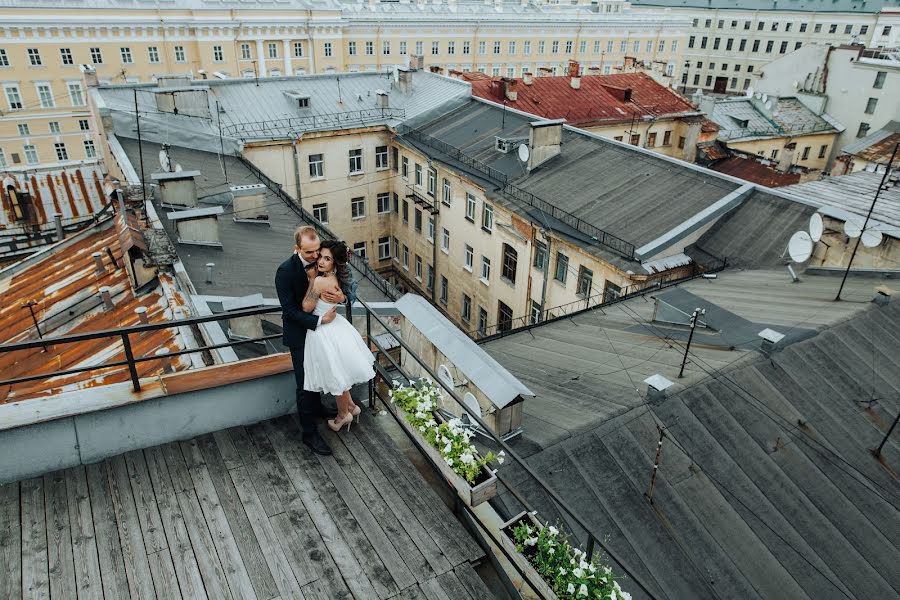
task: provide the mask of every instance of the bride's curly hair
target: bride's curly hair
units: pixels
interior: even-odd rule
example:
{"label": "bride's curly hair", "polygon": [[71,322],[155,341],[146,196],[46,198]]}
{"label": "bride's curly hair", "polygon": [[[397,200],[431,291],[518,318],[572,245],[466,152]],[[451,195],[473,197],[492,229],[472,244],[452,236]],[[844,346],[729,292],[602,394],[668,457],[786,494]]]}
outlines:
{"label": "bride's curly hair", "polygon": [[352,280],[352,275],[348,265],[349,259],[349,250],[345,242],[334,240],[322,240],[320,248],[329,250],[332,256],[334,262],[337,278],[342,291],[346,296],[350,292]]}

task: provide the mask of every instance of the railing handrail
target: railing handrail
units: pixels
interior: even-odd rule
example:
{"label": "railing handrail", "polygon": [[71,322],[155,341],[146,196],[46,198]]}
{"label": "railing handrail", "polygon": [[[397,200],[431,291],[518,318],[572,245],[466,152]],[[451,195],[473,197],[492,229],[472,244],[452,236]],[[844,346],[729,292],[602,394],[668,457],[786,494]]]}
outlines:
{"label": "railing handrail", "polygon": [[281,137],[286,132],[302,130],[312,130],[344,123],[379,118],[397,118],[401,119],[405,117],[405,109],[399,108],[388,108],[372,107],[363,109],[323,114],[316,114],[258,121],[232,123],[223,127],[223,133],[228,136],[241,137],[241,134],[249,134],[254,137],[260,135]]}

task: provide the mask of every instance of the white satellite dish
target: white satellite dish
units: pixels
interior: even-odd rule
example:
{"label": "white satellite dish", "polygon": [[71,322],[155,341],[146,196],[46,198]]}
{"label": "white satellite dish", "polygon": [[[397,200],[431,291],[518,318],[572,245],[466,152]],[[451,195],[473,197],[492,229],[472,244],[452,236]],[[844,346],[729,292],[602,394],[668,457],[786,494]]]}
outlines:
{"label": "white satellite dish", "polygon": [[530,156],[530,152],[527,144],[520,144],[517,150],[518,158],[523,162],[527,162]]}
{"label": "white satellite dish", "polygon": [[820,240],[824,230],[824,224],[821,215],[818,213],[814,213],[810,218],[809,226],[810,236],[813,242],[817,242]]}
{"label": "white satellite dish", "polygon": [[755,98],[757,99],[761,99],[762,95],[762,94],[758,92],[755,94]]}
{"label": "white satellite dish", "polygon": [[167,172],[171,172],[171,162],[169,158],[167,150],[165,149],[159,151],[159,162],[162,169]]}
{"label": "white satellite dish", "polygon": [[[481,417],[481,410],[477,400],[473,394],[467,392],[463,398],[463,404],[473,413]],[[462,410],[461,420],[465,423],[470,423],[471,419],[466,411]]]}
{"label": "white satellite dish", "polygon": [[768,100],[768,95],[765,93],[763,93],[761,98],[763,103],[766,103]]}
{"label": "white satellite dish", "polygon": [[438,370],[438,377],[445,385],[451,389],[453,389],[455,386],[453,377],[446,365],[440,364]]}
{"label": "white satellite dish", "polygon": [[751,87],[750,86],[747,90],[746,97],[751,98],[754,96],[754,89]]}
{"label": "white satellite dish", "polygon": [[772,102],[770,101],[764,101],[764,105],[766,109],[771,109],[772,105]]}
{"label": "white satellite dish", "polygon": [[802,263],[808,260],[812,254],[813,246],[813,242],[809,234],[804,231],[798,231],[793,234],[789,241],[788,248],[788,252],[792,260],[796,263]]}
{"label": "white satellite dish", "polygon": [[869,228],[861,234],[861,241],[864,247],[873,248],[879,246],[884,238],[880,230]]}
{"label": "white satellite dish", "polygon": [[846,220],[844,224],[844,231],[846,235],[850,238],[854,238],[859,237],[862,233],[863,224],[856,218],[851,217]]}

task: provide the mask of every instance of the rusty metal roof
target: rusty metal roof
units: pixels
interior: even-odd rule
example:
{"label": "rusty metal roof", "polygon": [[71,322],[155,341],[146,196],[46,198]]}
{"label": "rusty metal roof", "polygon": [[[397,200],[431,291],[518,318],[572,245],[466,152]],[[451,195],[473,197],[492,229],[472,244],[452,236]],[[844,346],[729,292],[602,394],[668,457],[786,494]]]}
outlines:
{"label": "rusty metal roof", "polygon": [[[173,278],[167,274],[160,274],[156,285],[147,292],[135,295],[123,263],[128,247],[141,247],[133,239],[141,235],[131,227],[125,228],[120,217],[103,222],[47,250],[38,262],[13,265],[0,272],[0,344],[38,339],[27,305],[33,303],[34,313],[44,337],[89,332],[139,324],[136,308],[145,306],[150,323],[170,320],[186,301],[178,290]],[[37,349],[0,353],[0,370],[2,380],[124,360],[124,353],[121,338],[108,338],[48,347],[47,352]],[[0,403],[126,381],[130,378],[126,366],[106,369],[0,387]],[[132,336],[131,343],[136,357],[152,355],[161,349],[176,351],[186,346],[178,330],[159,330]],[[162,365],[154,360],[138,364],[139,376],[148,377],[162,372]],[[109,287],[114,308],[106,310],[100,296],[100,287]],[[187,368],[191,362],[184,356],[171,359],[176,370]],[[93,255],[96,251],[101,253],[104,271],[98,272]],[[120,234],[125,230],[128,241],[124,253]]]}
{"label": "rusty metal roof", "polygon": [[761,185],[769,187],[778,187],[800,183],[801,173],[783,173],[768,165],[764,164],[753,158],[746,158],[738,156],[734,156],[717,162],[708,168],[736,177]]}
{"label": "rusty metal roof", "polygon": [[886,164],[890,159],[894,146],[900,142],[900,121],[890,121],[885,127],[843,148],[842,153],[857,156],[865,160],[879,164]]}
{"label": "rusty metal roof", "polygon": [[[60,214],[65,224],[89,218],[101,209],[105,203],[102,182],[103,176],[98,165],[84,165],[79,167],[33,171],[24,173],[11,171],[4,174],[4,179],[8,176],[15,180],[17,189],[31,194],[35,209],[37,225],[53,227],[53,214]],[[19,228],[11,216],[11,206],[5,190],[1,190],[0,198],[0,230]]]}

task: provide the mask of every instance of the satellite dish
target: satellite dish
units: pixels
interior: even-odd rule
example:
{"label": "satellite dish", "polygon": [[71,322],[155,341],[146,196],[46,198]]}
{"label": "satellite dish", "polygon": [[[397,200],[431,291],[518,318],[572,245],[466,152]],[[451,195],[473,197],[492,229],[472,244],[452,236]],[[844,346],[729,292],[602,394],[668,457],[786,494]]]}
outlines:
{"label": "satellite dish", "polygon": [[530,152],[527,144],[519,144],[517,151],[518,157],[521,162],[527,162],[530,156]]}
{"label": "satellite dish", "polygon": [[761,99],[762,96],[763,95],[758,92],[755,95],[756,99]]}
{"label": "satellite dish", "polygon": [[789,241],[788,248],[788,252],[792,260],[796,263],[802,263],[808,260],[812,254],[813,246],[813,242],[809,234],[804,231],[798,231],[793,234]]}
{"label": "satellite dish", "polygon": [[856,218],[851,217],[846,220],[844,224],[844,231],[846,235],[850,238],[854,238],[859,237],[862,233],[863,224]]}
{"label": "satellite dish", "polygon": [[861,241],[864,247],[873,248],[879,246],[884,238],[881,231],[869,228],[861,234]]}
{"label": "satellite dish", "polygon": [[[481,417],[481,410],[477,400],[473,394],[467,392],[463,398],[463,404],[473,413]],[[471,419],[469,415],[466,411],[462,411],[461,419],[464,423],[469,424],[471,423]]]}
{"label": "satellite dish", "polygon": [[751,87],[750,86],[747,90],[746,96],[751,99],[754,95],[754,89]]}
{"label": "satellite dish", "polygon": [[814,213],[810,218],[809,226],[810,236],[813,242],[818,242],[821,238],[824,228],[822,217],[819,213]]}
{"label": "satellite dish", "polygon": [[767,109],[771,109],[772,106],[772,102],[770,101],[764,101],[764,105],[766,108]]}
{"label": "satellite dish", "polygon": [[451,389],[455,388],[453,376],[446,365],[441,364],[438,369],[438,377],[445,385]]}
{"label": "satellite dish", "polygon": [[171,172],[171,162],[169,158],[167,150],[165,149],[159,151],[159,162],[162,169],[167,172]]}
{"label": "satellite dish", "polygon": [[765,93],[763,93],[761,98],[764,104],[765,103],[768,101],[768,95]]}

